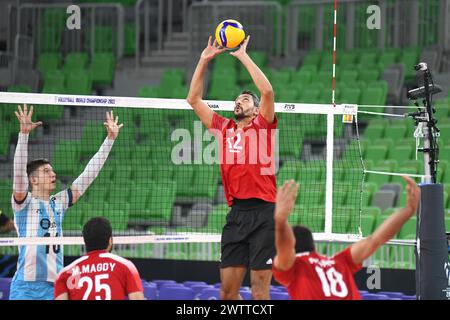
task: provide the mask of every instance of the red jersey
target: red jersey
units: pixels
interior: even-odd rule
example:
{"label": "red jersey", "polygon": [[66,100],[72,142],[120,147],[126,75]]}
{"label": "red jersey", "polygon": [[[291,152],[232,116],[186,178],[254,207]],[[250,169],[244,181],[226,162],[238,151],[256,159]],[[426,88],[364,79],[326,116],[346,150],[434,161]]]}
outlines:
{"label": "red jersey", "polygon": [[241,199],[257,198],[269,202],[276,202],[275,154],[275,136],[277,125],[277,119],[275,115],[273,123],[270,123],[260,114],[255,118],[245,127],[241,129],[237,129],[237,125],[232,119],[228,119],[214,113],[210,130],[215,134],[219,144],[219,148],[220,152],[219,157],[223,186],[228,205],[231,206],[234,198]]}
{"label": "red jersey", "polygon": [[361,298],[353,277],[354,273],[361,269],[361,265],[356,265],[352,260],[350,247],[330,258],[320,255],[315,252],[308,252],[297,254],[294,264],[290,270],[284,271],[277,270],[273,265],[273,274],[275,279],[281,284],[287,287],[290,297],[295,300],[360,300]]}
{"label": "red jersey", "polygon": [[54,294],[55,298],[61,294],[68,293],[70,300],[123,300],[128,293],[139,292],[144,292],[139,274],[133,263],[126,259],[103,250],[97,251],[92,251],[78,259],[61,271],[56,280]]}

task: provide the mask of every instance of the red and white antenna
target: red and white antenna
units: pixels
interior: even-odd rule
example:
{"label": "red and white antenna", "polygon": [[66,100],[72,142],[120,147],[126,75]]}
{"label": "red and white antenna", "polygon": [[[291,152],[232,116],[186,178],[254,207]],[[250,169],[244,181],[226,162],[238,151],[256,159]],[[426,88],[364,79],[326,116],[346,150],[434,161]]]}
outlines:
{"label": "red and white antenna", "polygon": [[332,103],[335,108],[336,105],[335,97],[336,89],[336,52],[337,40],[336,42],[337,36],[337,0],[334,0],[334,17],[333,38],[333,68],[332,89]]}

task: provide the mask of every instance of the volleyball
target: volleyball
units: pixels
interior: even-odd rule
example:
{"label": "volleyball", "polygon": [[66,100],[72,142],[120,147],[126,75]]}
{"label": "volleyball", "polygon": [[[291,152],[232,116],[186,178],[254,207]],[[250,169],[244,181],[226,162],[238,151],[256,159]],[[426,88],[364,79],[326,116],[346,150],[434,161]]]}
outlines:
{"label": "volleyball", "polygon": [[238,47],[242,43],[245,38],[245,32],[243,28],[242,24],[235,20],[231,19],[228,19],[223,21],[217,26],[215,34],[216,39],[218,44],[226,48],[231,49]]}

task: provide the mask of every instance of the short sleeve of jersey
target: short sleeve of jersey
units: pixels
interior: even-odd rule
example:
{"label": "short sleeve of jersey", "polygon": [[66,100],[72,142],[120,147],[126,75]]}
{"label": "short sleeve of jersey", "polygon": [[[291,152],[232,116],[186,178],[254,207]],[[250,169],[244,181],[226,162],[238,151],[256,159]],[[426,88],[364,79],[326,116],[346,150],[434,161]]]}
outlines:
{"label": "short sleeve of jersey", "polygon": [[277,123],[278,121],[276,115],[274,115],[274,121],[271,123],[270,123],[263,117],[261,113],[260,112],[256,118],[255,117],[254,123],[258,126],[262,128],[269,129],[276,129],[277,127]]}
{"label": "short sleeve of jersey", "polygon": [[32,197],[30,192],[28,192],[26,196],[22,201],[19,202],[18,203],[14,197],[14,193],[11,197],[11,204],[14,212],[20,211],[21,210],[27,206],[31,200]]}
{"label": "short sleeve of jersey", "polygon": [[354,274],[355,273],[359,271],[362,267],[362,264],[355,264],[352,258],[351,253],[351,246],[341,252],[337,253],[333,258],[337,261],[340,261],[349,268],[350,272]]}
{"label": "short sleeve of jersey", "polygon": [[72,190],[69,188],[68,188],[54,195],[55,200],[57,203],[61,203],[63,209],[65,210],[70,207],[72,206]]}
{"label": "short sleeve of jersey", "polygon": [[66,284],[67,283],[67,279],[68,273],[66,272],[61,272],[58,276],[55,282],[54,287],[54,298],[55,298],[64,293],[68,293],[69,291]]}
{"label": "short sleeve of jersey", "polygon": [[135,292],[143,292],[143,289],[141,280],[138,271],[134,265],[130,260],[126,265],[126,280],[127,278],[126,285],[126,290],[127,294],[129,294]]}
{"label": "short sleeve of jersey", "polygon": [[211,129],[213,129],[222,131],[223,128],[226,124],[229,119],[226,118],[219,115],[215,112],[213,114],[213,117],[210,130]]}
{"label": "short sleeve of jersey", "polygon": [[289,286],[291,282],[291,281],[295,280],[297,271],[297,260],[296,260],[291,268],[288,270],[283,271],[278,269],[273,264],[272,269],[273,275],[276,281],[285,286]]}

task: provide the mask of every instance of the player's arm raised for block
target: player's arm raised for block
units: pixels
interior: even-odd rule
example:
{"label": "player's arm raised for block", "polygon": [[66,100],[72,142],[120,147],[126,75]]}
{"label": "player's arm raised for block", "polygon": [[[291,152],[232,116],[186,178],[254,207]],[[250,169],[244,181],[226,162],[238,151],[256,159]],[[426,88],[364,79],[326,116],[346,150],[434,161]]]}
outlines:
{"label": "player's arm raised for block", "polygon": [[107,136],[103,143],[100,147],[98,151],[92,158],[88,163],[84,170],[77,179],[73,182],[72,187],[72,196],[73,194],[72,203],[77,202],[98,175],[104,164],[110,152],[114,142],[118,135],[120,130],[123,126],[123,124],[118,125],[118,116],[114,120],[113,112],[106,112],[106,121],[104,124],[107,130]]}
{"label": "player's arm raised for block", "polygon": [[421,191],[415,182],[410,177],[403,176],[403,178],[407,183],[407,204],[405,208],[401,208],[397,210],[377,228],[373,234],[351,246],[351,252],[352,258],[355,264],[360,264],[369,257],[382,245],[395,236],[399,231],[405,222],[409,219],[416,213],[420,198]]}
{"label": "player's arm raised for block", "polygon": [[203,99],[203,95],[204,75],[207,68],[209,62],[215,57],[226,50],[219,46],[215,40],[212,44],[212,38],[210,35],[207,47],[203,51],[191,80],[190,89],[188,94],[187,101],[192,107],[199,118],[202,122],[208,129],[211,127],[214,111],[209,108],[209,107]]}
{"label": "player's arm raised for block", "polygon": [[260,108],[260,113],[268,123],[273,123],[275,114],[274,107],[274,94],[272,86],[267,78],[261,70],[253,61],[247,53],[246,50],[251,36],[248,36],[241,45],[239,49],[229,54],[233,55],[242,63],[249,73],[254,83],[258,89],[261,95]]}
{"label": "player's arm raised for block", "polygon": [[28,136],[31,131],[42,124],[42,122],[32,122],[33,106],[30,106],[29,112],[27,105],[23,104],[23,109],[18,104],[18,110],[15,114],[19,121],[20,125],[20,131],[14,157],[14,168],[13,195],[16,202],[20,202],[23,201],[27,194],[28,190],[28,179],[26,169],[28,158],[27,148],[28,146]]}
{"label": "player's arm raised for block", "polygon": [[276,256],[274,260],[274,266],[278,269],[283,271],[288,270],[292,267],[295,261],[295,248],[296,240],[292,229],[288,222],[288,216],[292,213],[295,203],[299,186],[294,180],[289,180],[284,183],[282,187],[280,187],[277,193],[275,212],[275,236]]}

